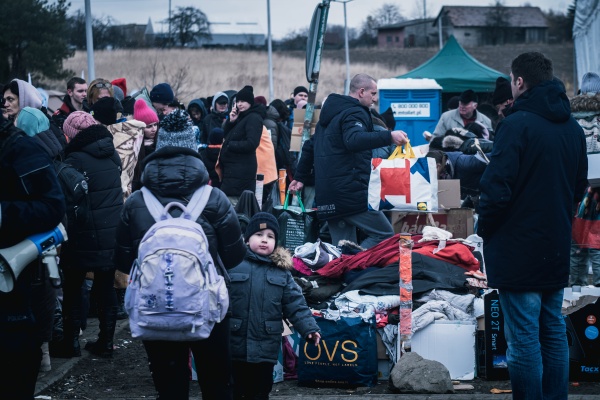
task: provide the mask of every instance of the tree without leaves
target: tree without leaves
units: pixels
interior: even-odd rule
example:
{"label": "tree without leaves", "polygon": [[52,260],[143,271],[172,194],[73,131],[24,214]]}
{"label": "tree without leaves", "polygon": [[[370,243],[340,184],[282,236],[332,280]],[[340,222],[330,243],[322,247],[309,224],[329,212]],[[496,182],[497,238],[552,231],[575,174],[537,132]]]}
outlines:
{"label": "tree without leaves", "polygon": [[501,1],[496,1],[491,10],[486,15],[486,24],[488,28],[486,31],[489,41],[493,45],[500,44],[504,44],[506,41],[505,37],[506,27],[508,27],[508,11]]}
{"label": "tree without leaves", "polygon": [[182,48],[188,44],[195,43],[197,39],[210,39],[210,24],[206,15],[199,9],[192,7],[177,7],[176,12],[164,22],[170,23],[171,35],[175,37],[178,43]]}
{"label": "tree without leaves", "polygon": [[[94,49],[104,49],[111,45],[115,47],[120,47],[114,45],[122,39],[114,32],[114,20],[110,17],[106,17],[101,19],[92,18],[92,32]],[[74,15],[68,18],[68,32],[69,44],[76,47],[77,50],[84,50],[87,48],[86,35],[86,23],[85,14],[82,10],[78,10]]]}
{"label": "tree without leaves", "polygon": [[400,9],[397,5],[389,3],[385,3],[371,15],[367,16],[366,20],[363,22],[360,34],[356,41],[357,44],[368,45],[375,45],[377,42],[377,28],[384,26],[396,24],[405,20],[401,13]]}
{"label": "tree without leaves", "polygon": [[32,74],[32,80],[38,80],[44,77],[52,79],[62,79],[74,73],[64,70],[62,64],[63,60],[71,56],[74,52],[68,47],[67,37],[66,14],[69,4],[66,0],[55,0],[50,3],[48,0],[12,0],[3,3],[0,15],[0,25],[4,29],[0,38],[0,81],[5,82],[13,78],[26,79],[28,73]]}

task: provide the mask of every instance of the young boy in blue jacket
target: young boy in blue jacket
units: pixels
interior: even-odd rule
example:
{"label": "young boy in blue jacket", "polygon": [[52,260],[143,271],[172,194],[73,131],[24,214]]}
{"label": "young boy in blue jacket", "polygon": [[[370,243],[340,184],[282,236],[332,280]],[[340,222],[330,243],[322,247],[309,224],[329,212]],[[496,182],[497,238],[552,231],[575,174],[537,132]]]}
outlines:
{"label": "young boy in blue jacket", "polygon": [[234,399],[268,399],[273,386],[273,368],[276,363],[281,346],[283,327],[282,319],[288,319],[302,336],[318,345],[320,338],[319,328],[303,296],[300,288],[293,279],[291,273],[292,265],[291,256],[287,250],[276,246],[279,232],[278,222],[272,214],[260,212],[252,217],[246,229],[244,237],[248,247],[244,262],[229,271],[231,285],[229,290],[231,318],[230,331],[230,342],[234,383]]}

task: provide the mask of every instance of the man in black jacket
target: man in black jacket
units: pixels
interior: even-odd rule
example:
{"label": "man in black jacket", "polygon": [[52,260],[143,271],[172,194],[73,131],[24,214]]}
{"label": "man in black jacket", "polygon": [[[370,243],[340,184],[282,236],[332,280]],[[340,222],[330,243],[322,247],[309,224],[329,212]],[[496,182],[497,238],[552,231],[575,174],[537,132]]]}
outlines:
{"label": "man in black jacket", "polygon": [[[46,232],[55,228],[61,221],[65,213],[65,200],[52,163],[47,154],[34,138],[29,137],[22,131],[0,115],[0,175],[2,179],[2,190],[0,190],[0,249],[14,246],[33,234]],[[41,264],[37,259],[22,270],[15,282],[13,290],[7,293],[0,292],[0,359],[5,366],[0,376],[1,397],[8,399],[33,399],[34,391],[42,356],[41,348],[42,340],[39,334],[40,327],[34,316],[34,309],[41,308],[39,304],[34,304],[36,298],[33,294],[36,288],[47,283],[47,275],[45,269],[38,269]],[[10,268],[3,261],[3,268]],[[39,303],[45,301],[38,298]]]}
{"label": "man in black jacket", "polygon": [[561,82],[553,78],[552,62],[539,52],[523,53],[513,60],[511,67],[511,85],[514,102],[511,108],[504,111],[506,117],[498,126],[490,162],[481,178],[478,229],[478,233],[484,240],[484,252],[489,287],[499,288],[499,298],[504,317],[504,328],[508,346],[507,359],[514,398],[533,399],[567,399],[568,393],[569,353],[564,319],[561,315],[564,287],[568,286],[572,212],[574,205],[586,188],[587,166],[585,137],[581,128],[572,116],[568,98]]}
{"label": "man in black jacket", "polygon": [[319,219],[328,221],[333,245],[344,239],[356,241],[356,228],[360,229],[367,237],[361,244],[364,248],[369,248],[394,235],[392,225],[382,212],[368,209],[368,189],[372,149],[394,144],[402,145],[408,142],[407,135],[402,131],[374,131],[370,109],[377,100],[377,85],[375,79],[365,74],[358,74],[351,80],[349,95],[331,94],[323,106],[314,136],[314,158],[316,201]]}

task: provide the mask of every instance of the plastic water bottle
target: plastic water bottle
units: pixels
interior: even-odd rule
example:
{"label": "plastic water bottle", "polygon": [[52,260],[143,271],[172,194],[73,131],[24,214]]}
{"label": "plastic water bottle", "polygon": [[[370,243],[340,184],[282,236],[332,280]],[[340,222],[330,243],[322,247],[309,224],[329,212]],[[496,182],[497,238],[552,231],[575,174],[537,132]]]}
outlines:
{"label": "plastic water bottle", "polygon": [[256,179],[256,183],[255,196],[260,210],[261,208],[262,210],[263,189],[264,185],[264,175],[262,174],[257,174]]}

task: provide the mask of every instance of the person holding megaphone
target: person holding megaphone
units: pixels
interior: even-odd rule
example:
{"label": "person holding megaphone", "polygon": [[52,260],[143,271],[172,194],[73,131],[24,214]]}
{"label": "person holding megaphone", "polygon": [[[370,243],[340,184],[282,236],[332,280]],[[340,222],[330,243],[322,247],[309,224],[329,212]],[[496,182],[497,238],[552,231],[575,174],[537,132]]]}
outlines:
{"label": "person holding megaphone", "polygon": [[[48,250],[53,250],[64,238],[58,226],[65,214],[65,200],[52,163],[44,149],[37,142],[0,115],[0,174],[2,185],[0,192],[0,359],[5,366],[0,376],[0,391],[4,399],[33,399],[38,374],[42,357],[40,329],[33,312],[34,308],[44,308],[37,304],[33,304],[37,297],[31,294],[42,285],[51,284],[49,269],[39,256]],[[56,298],[51,298],[52,306]],[[54,261],[50,255],[50,263]]]}

